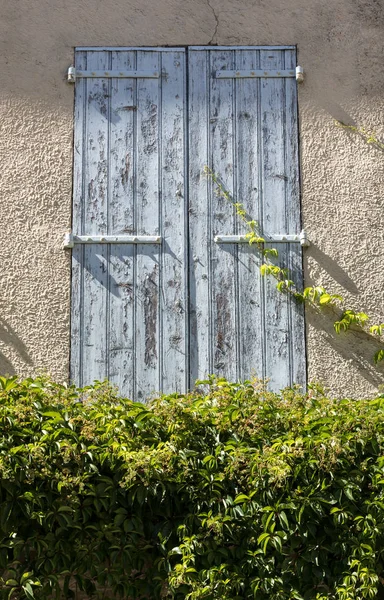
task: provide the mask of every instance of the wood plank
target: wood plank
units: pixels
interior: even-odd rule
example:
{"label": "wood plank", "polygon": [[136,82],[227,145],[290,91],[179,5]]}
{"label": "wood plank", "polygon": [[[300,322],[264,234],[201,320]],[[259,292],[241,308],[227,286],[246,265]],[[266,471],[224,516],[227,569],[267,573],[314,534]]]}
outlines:
{"label": "wood plank", "polygon": [[[161,366],[160,341],[161,335],[159,314],[162,309],[160,289],[160,248],[156,245],[138,245],[136,249],[137,254],[135,291],[136,297],[135,310],[136,400],[144,401],[161,389],[160,379]],[[135,192],[135,219],[136,233],[140,235],[160,235],[160,197],[161,193],[159,167],[159,149],[161,132],[159,128],[159,112],[161,108],[160,80],[137,79],[137,125],[136,146],[137,150]],[[160,52],[137,51],[137,69],[160,69]]]}
{"label": "wood plank", "polygon": [[[109,162],[110,168],[108,217],[108,234],[135,234],[134,216],[134,173],[136,122],[136,82],[132,79],[113,79],[111,83],[111,122]],[[136,366],[134,345],[135,311],[135,247],[131,244],[110,245],[110,260],[109,267],[111,280],[109,306],[109,363],[108,378],[119,390],[122,395],[133,398],[135,394],[135,370]],[[134,70],[136,65],[136,57],[134,52],[112,52],[112,70]]]}
{"label": "wood plank", "polygon": [[[286,188],[286,203],[287,225],[288,231],[297,232],[301,231],[300,206],[299,171],[298,138],[297,97],[297,84],[295,80],[285,82],[285,109],[286,113],[285,138]],[[291,383],[298,383],[305,386],[306,382],[306,361],[305,338],[304,305],[298,303],[291,298],[289,304],[290,318],[289,331],[291,370],[290,375]],[[289,267],[296,285],[299,289],[303,289],[303,276],[302,249],[300,245],[292,244],[289,248]],[[296,50],[288,50],[284,52],[285,58],[285,68],[294,68],[296,64]]]}
{"label": "wood plank", "polygon": [[[108,160],[110,93],[108,80],[94,79],[87,82],[87,92],[86,130],[84,168],[85,186],[83,234],[107,234]],[[109,288],[108,265],[108,247],[105,243],[84,247],[83,324],[83,349],[82,380],[85,385],[97,380],[103,380],[108,372],[107,339],[107,321]],[[87,56],[87,69],[105,69],[109,67],[109,53],[97,53],[89,52]]]}
{"label": "wood plank", "polygon": [[[237,300],[234,280],[237,275],[237,246],[212,244],[215,235],[223,232],[236,234],[233,211],[227,200],[212,193],[211,199],[212,221],[212,227],[209,233],[211,242],[212,313],[212,325],[213,367],[215,374],[234,380],[238,379],[237,359],[236,320]],[[209,153],[210,165],[215,173],[219,174],[226,189],[233,195],[234,179],[234,122],[233,118],[234,110],[234,82],[230,80],[217,80],[211,77],[210,84],[210,146]],[[214,71],[233,68],[233,52],[211,50],[210,55],[210,69]]]}
{"label": "wood plank", "polygon": [[187,261],[187,219],[186,206],[187,192],[185,176],[185,53],[180,51],[162,55],[162,71],[168,74],[162,79],[161,102],[161,192],[161,232],[163,239],[161,254],[161,297],[162,301],[161,354],[162,358],[161,389],[164,393],[185,392],[188,385],[188,314],[187,275],[186,269]]}
{"label": "wood plank", "polygon": [[[263,175],[263,199],[262,218],[263,230],[267,233],[292,233],[287,230],[286,207],[286,174],[284,138],[285,110],[285,89],[283,80],[271,79],[261,80],[262,155]],[[265,347],[266,375],[269,379],[269,387],[273,390],[278,390],[283,387],[290,384],[289,316],[287,297],[276,291],[276,282],[272,277],[267,277],[265,283],[265,338],[267,342]],[[284,59],[283,52],[266,50],[260,52],[260,68],[265,69],[279,69],[284,67]],[[288,266],[288,245],[279,244],[279,265]]]}
{"label": "wood plank", "polygon": [[[264,319],[263,284],[260,273],[261,257],[257,248],[242,244],[238,249],[238,271],[239,323],[237,334],[239,338],[239,376],[243,380],[256,376],[262,379],[265,375],[264,352],[265,345],[264,330]],[[261,177],[260,152],[260,81],[245,79],[235,82],[236,90],[236,166],[237,172],[235,197],[245,208],[251,219],[260,221],[261,213],[261,196],[260,181]],[[259,52],[252,50],[236,51],[236,69],[257,69],[259,65]],[[238,234],[248,233],[249,228],[238,219]]]}
{"label": "wood plank", "polygon": [[[76,83],[75,92],[74,135],[74,164],[72,228],[75,233],[82,233],[83,227],[84,188],[83,181],[83,166],[86,110],[87,84],[84,80]],[[75,247],[72,252],[71,317],[71,342],[70,365],[70,381],[82,386],[82,364],[83,326],[82,319],[83,311],[82,307],[83,299],[83,248]],[[86,68],[86,52],[76,52],[76,68]]]}
{"label": "wood plank", "polygon": [[83,266],[84,260],[83,246],[75,246],[72,251],[72,268],[71,291],[71,335],[70,358],[70,381],[79,386],[83,386],[82,376],[83,346],[83,292],[84,270]]}
{"label": "wood plank", "polygon": [[212,245],[210,194],[211,182],[203,174],[204,166],[209,164],[208,151],[208,136],[209,124],[208,120],[209,78],[209,71],[208,52],[204,50],[197,51],[189,50],[188,60],[189,70],[188,76],[189,84],[189,178],[188,182],[189,196],[189,242],[190,246],[189,259],[190,328],[190,387],[192,387],[197,379],[203,379],[213,371],[213,366],[211,342],[211,329],[212,322],[210,316],[211,302],[210,257]]}

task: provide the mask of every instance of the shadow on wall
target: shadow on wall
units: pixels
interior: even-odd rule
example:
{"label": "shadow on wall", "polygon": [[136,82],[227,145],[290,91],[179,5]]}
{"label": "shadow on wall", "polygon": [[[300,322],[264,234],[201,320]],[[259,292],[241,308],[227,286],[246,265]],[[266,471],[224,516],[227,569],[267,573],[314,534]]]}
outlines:
{"label": "shadow on wall", "polygon": [[[32,360],[23,341],[19,337],[14,330],[4,318],[0,318],[0,343],[12,349],[13,353],[18,354],[23,361],[28,365],[32,365]],[[0,351],[0,375],[12,375],[16,374],[15,368],[11,361]]]}
{"label": "shadow on wall", "polygon": [[375,365],[373,358],[374,354],[382,347],[382,342],[374,336],[363,330],[351,327],[348,331],[339,334],[334,330],[333,323],[340,317],[330,308],[323,308],[319,311],[308,306],[306,310],[306,321],[308,325],[322,334],[327,342],[344,360],[352,362],[354,366],[361,376],[365,380],[375,387],[383,383],[383,368],[382,363]]}
{"label": "shadow on wall", "polygon": [[[360,290],[345,270],[341,268],[339,264],[316,245],[311,243],[310,251],[307,256],[316,261],[321,268],[331,275],[334,280],[343,288],[352,294],[358,294]],[[317,285],[314,282],[313,285]]]}
{"label": "shadow on wall", "polygon": [[322,99],[321,104],[322,108],[328,113],[337,121],[346,125],[351,126],[356,126],[357,124],[354,118],[350,115],[343,109],[341,105],[329,98],[325,98],[327,99]]}
{"label": "shadow on wall", "polygon": [[345,126],[344,130],[346,134],[352,138],[351,136],[357,136],[377,150],[384,152],[384,138],[376,138],[376,133],[372,132],[364,131],[362,124],[357,123],[355,119],[350,115],[337,103],[329,99],[321,101],[321,106],[335,121],[337,125]]}

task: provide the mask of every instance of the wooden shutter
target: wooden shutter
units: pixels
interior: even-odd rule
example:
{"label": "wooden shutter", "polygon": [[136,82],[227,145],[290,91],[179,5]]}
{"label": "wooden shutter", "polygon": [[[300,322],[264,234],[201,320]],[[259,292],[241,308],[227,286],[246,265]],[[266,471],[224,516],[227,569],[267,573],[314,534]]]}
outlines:
{"label": "wooden shutter", "polygon": [[[294,382],[305,383],[305,353],[303,307],[275,290],[275,282],[260,276],[260,256],[256,249],[246,244],[219,244],[214,241],[216,235],[245,233],[246,229],[225,200],[215,195],[212,182],[201,175],[205,164],[219,175],[227,189],[259,224],[264,234],[297,234],[300,230],[300,213],[296,82],[294,77],[253,77],[252,72],[294,71],[296,64],[295,50],[272,48],[223,48],[211,49],[198,47],[189,49],[189,202],[191,326],[191,379],[202,378],[207,372],[223,375],[232,380],[247,379],[253,375],[270,378],[271,389],[278,389]],[[290,267],[298,287],[302,285],[302,267],[301,246],[297,244],[278,244],[280,264]],[[218,73],[232,71],[232,77],[218,78]]]}
{"label": "wooden shutter", "polygon": [[77,234],[121,235],[126,234],[161,236],[162,244],[76,244],[73,253],[72,338],[71,378],[80,385],[106,378],[118,386],[122,394],[141,400],[161,389],[184,391],[187,385],[187,317],[186,228],[185,167],[185,53],[183,49],[163,50],[77,51],[76,56],[76,69],[82,71],[158,72],[160,77],[79,78],[76,83],[75,120],[73,232]]}
{"label": "wooden shutter", "polygon": [[[297,234],[300,230],[296,85],[294,77],[246,77],[248,71],[285,71],[296,68],[295,50],[272,48],[191,48],[188,52],[188,68],[184,49],[83,49],[76,51],[76,68],[80,75],[76,82],[75,107],[74,188],[73,234],[80,236],[160,236],[161,243],[112,243],[107,242],[74,244],[73,257],[71,379],[81,386],[107,377],[125,395],[140,401],[159,391],[182,392],[193,386],[195,380],[213,372],[233,380],[268,376],[273,390],[295,382],[305,383],[305,364],[303,308],[277,292],[273,283],[259,276],[260,258],[256,249],[245,244],[221,244],[214,241],[215,235],[242,234],[245,230],[229,205],[215,195],[212,183],[202,175],[206,164],[220,176],[231,193],[260,224],[265,234]],[[302,277],[300,244],[279,244],[280,261],[291,268],[298,286]],[[233,77],[226,77],[225,71],[234,71]]]}

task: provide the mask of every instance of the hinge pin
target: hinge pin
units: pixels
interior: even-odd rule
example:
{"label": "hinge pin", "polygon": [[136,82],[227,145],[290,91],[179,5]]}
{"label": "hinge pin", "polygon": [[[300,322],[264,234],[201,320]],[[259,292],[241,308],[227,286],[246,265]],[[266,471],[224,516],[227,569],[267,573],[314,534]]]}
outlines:
{"label": "hinge pin", "polygon": [[68,69],[67,76],[67,81],[71,83],[75,83],[76,79],[76,69],[74,66],[70,66]]}
{"label": "hinge pin", "polygon": [[298,83],[303,83],[304,79],[304,71],[303,67],[299,66],[297,66],[296,69],[296,79]]}
{"label": "hinge pin", "polygon": [[300,243],[302,247],[308,247],[310,246],[310,242],[307,235],[306,231],[303,229],[300,233]]}
{"label": "hinge pin", "polygon": [[63,245],[64,249],[69,249],[74,248],[74,242],[73,235],[71,232],[67,232],[64,236],[64,243]]}

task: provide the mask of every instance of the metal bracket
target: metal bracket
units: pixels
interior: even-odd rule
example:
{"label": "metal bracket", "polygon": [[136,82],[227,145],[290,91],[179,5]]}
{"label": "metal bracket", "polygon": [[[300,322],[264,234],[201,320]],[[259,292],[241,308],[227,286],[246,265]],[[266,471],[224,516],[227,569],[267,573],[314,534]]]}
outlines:
{"label": "metal bracket", "polygon": [[73,248],[75,244],[101,244],[105,243],[110,244],[161,244],[162,240],[161,236],[119,235],[75,235],[71,233],[66,233],[64,237],[64,243],[63,245],[64,249],[69,249]]}
{"label": "metal bracket", "polygon": [[70,66],[68,69],[67,76],[67,81],[70,83],[75,83],[76,77],[76,70],[74,66]]}
{"label": "metal bracket", "polygon": [[68,68],[67,78],[68,82],[75,83],[76,79],[81,78],[115,78],[119,79],[124,78],[159,78],[159,71],[131,71],[103,70],[87,71],[77,70],[73,65]]}
{"label": "metal bracket", "polygon": [[304,79],[304,71],[302,67],[301,66],[297,66],[296,69],[296,79],[298,83],[303,83]]}
{"label": "metal bracket", "polygon": [[[277,234],[267,236],[263,235],[264,243],[299,243],[303,246],[306,247],[310,245],[306,232],[303,230],[299,235],[295,234],[289,234],[285,235]],[[224,244],[229,243],[242,244],[249,243],[249,239],[245,236],[237,235],[217,235],[214,239],[215,242]]]}
{"label": "metal bracket", "polygon": [[229,79],[236,78],[234,79],[251,78],[268,78],[295,77],[295,70],[226,70],[224,71],[217,71],[215,75],[217,79]]}
{"label": "metal bracket", "polygon": [[308,247],[310,246],[310,242],[307,235],[306,231],[303,229],[300,234],[300,243],[302,247]]}
{"label": "metal bracket", "polygon": [[254,70],[230,70],[216,71],[215,76],[218,79],[232,79],[255,78],[293,78],[295,77],[298,83],[302,83],[304,80],[304,71],[301,66],[297,66],[295,70],[262,70],[258,69]]}

